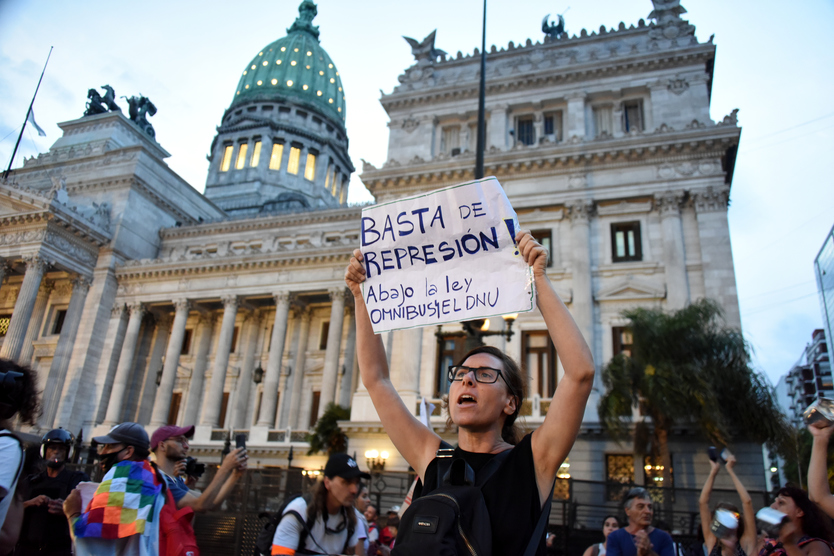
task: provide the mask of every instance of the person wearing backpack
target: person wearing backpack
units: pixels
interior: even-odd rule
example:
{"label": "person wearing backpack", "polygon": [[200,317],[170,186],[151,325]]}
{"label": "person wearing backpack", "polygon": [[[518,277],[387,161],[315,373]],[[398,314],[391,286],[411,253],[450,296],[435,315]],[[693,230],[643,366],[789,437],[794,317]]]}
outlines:
{"label": "person wearing backpack", "polygon": [[[469,352],[459,364],[449,368],[450,389],[446,406],[448,420],[458,428],[458,447],[442,446],[440,437],[423,425],[401,399],[391,381],[382,340],[373,331],[361,286],[366,277],[361,250],[355,249],[344,278],[355,299],[357,353],[361,376],[382,424],[399,452],[420,477],[422,485],[402,519],[392,554],[456,554],[485,546],[476,552],[500,555],[545,554],[545,529],[556,473],[572,447],[579,430],[594,379],[594,361],[585,339],[546,275],[548,253],[526,230],[515,237],[519,251],[533,272],[537,304],[564,368],[543,424],[521,439],[514,424],[522,405],[526,380],[515,360],[494,347],[483,346]],[[453,502],[444,514],[442,494]],[[424,511],[421,499],[434,505]],[[462,523],[461,528],[449,523]]]}
{"label": "person wearing backpack", "polygon": [[356,514],[353,505],[358,492],[358,486],[361,478],[370,479],[370,475],[361,471],[353,458],[344,453],[337,453],[330,456],[324,470],[324,478],[314,486],[311,497],[298,497],[289,502],[283,510],[275,531],[271,551],[271,555],[318,554],[354,554],[360,535]]}

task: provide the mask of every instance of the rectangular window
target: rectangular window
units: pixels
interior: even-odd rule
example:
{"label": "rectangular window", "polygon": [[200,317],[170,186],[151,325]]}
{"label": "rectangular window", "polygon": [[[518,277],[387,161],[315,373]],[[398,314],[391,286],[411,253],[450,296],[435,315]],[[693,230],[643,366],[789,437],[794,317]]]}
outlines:
{"label": "rectangular window", "polygon": [[611,106],[598,106],[593,108],[594,137],[611,136],[613,132],[613,110]]}
{"label": "rectangular window", "polygon": [[438,340],[439,344],[435,386],[436,388],[436,397],[440,397],[449,392],[448,370],[449,366],[456,364],[462,358],[465,353],[464,349],[465,345],[464,338],[453,334],[447,334]]}
{"label": "rectangular window", "polygon": [[459,154],[460,150],[460,126],[451,126],[442,128],[441,142],[440,151],[446,154],[452,154],[457,149],[456,153]]}
{"label": "rectangular window", "polygon": [[337,171],[334,176],[334,180],[332,184],[331,194],[335,197],[336,193],[341,186],[343,177],[341,173]]}
{"label": "rectangular window", "polygon": [[239,334],[239,327],[236,326],[233,331],[232,339],[230,347],[230,353],[232,353],[236,352]]}
{"label": "rectangular window", "polygon": [[544,135],[554,142],[560,142],[562,139],[562,112],[559,111],[544,114]]}
{"label": "rectangular window", "polygon": [[525,365],[532,383],[530,392],[537,392],[542,398],[551,398],[557,385],[556,362],[556,351],[549,334],[545,329],[540,331],[525,331],[521,334]]}
{"label": "rectangular window", "polygon": [[606,454],[606,492],[608,501],[622,501],[634,480],[634,458],[633,454]]}
{"label": "rectangular window", "polygon": [[331,163],[327,168],[324,186],[325,190],[329,189],[331,181],[332,181],[333,177],[333,166]]}
{"label": "rectangular window", "polygon": [[532,116],[526,116],[522,117],[518,117],[516,121],[516,138],[518,142],[527,145],[533,145],[535,142],[535,133]]}
{"label": "rectangular window", "polygon": [[65,310],[58,310],[56,311],[52,329],[52,334],[56,335],[61,333],[66,316],[68,310],[64,309]]}
{"label": "rectangular window", "polygon": [[343,182],[341,189],[340,188],[339,200],[340,204],[344,204],[346,200],[347,190],[348,192],[348,188]]}
{"label": "rectangular window", "polygon": [[644,131],[643,114],[643,109],[642,100],[634,100],[632,101],[627,101],[623,103],[623,128],[625,132],[638,131]]}
{"label": "rectangular window", "polygon": [[229,393],[224,391],[221,404],[221,409],[218,422],[218,428],[222,429],[225,428],[225,424],[228,405],[229,397]]}
{"label": "rectangular window", "polygon": [[181,355],[187,355],[190,353],[192,341],[193,333],[193,329],[186,329],[185,334],[183,340],[181,351]]}
{"label": "rectangular window", "polygon": [[226,172],[229,170],[232,158],[233,150],[234,147],[232,145],[228,145],[224,147],[224,152],[221,164],[220,172]]}
{"label": "rectangular window", "polygon": [[312,181],[316,180],[315,179],[315,170],[316,158],[315,154],[308,152],[306,160],[304,175],[305,179]]}
{"label": "rectangular window", "polygon": [[298,147],[292,146],[290,150],[287,171],[292,174],[297,175],[299,170],[299,165],[301,149]]}
{"label": "rectangular window", "polygon": [[257,167],[259,164],[261,149],[261,141],[256,141],[254,144],[252,156],[250,162],[250,167]]}
{"label": "rectangular window", "polygon": [[9,325],[10,325],[11,315],[2,315],[0,318],[0,337],[5,337],[8,331]]}
{"label": "rectangular window", "polygon": [[269,168],[271,170],[280,170],[281,166],[281,161],[283,154],[283,150],[284,146],[283,143],[279,143],[275,142],[277,143],[273,143],[270,157]]}
{"label": "rectangular window", "polygon": [[642,256],[640,230],[640,222],[626,222],[611,224],[612,258],[612,262],[642,261]]}
{"label": "rectangular window", "polygon": [[235,168],[239,170],[244,168],[246,159],[246,155],[248,150],[248,143],[244,143],[240,145],[238,155],[235,166]]}
{"label": "rectangular window", "polygon": [[263,390],[258,391],[254,412],[252,416],[252,426],[256,425],[259,416],[260,408],[262,402],[263,396]]}
{"label": "rectangular window", "polygon": [[329,333],[329,321],[322,323],[321,332],[319,342],[319,350],[326,350],[327,346],[327,342]]}
{"label": "rectangular window", "polygon": [[321,392],[319,391],[313,391],[312,405],[310,415],[308,426],[311,430],[314,427],[318,419],[318,414],[320,402]]}
{"label": "rectangular window", "polygon": [[174,392],[172,394],[168,417],[167,424],[172,425],[176,424],[181,403],[182,397],[182,392]]}
{"label": "rectangular window", "polygon": [[632,330],[628,327],[612,327],[613,351],[613,355],[615,356],[621,353],[629,357],[632,357],[633,341]]}
{"label": "rectangular window", "polygon": [[549,228],[545,230],[535,230],[531,231],[531,235],[548,251],[548,257],[547,266],[548,268],[552,267],[553,258],[552,255],[552,232]]}

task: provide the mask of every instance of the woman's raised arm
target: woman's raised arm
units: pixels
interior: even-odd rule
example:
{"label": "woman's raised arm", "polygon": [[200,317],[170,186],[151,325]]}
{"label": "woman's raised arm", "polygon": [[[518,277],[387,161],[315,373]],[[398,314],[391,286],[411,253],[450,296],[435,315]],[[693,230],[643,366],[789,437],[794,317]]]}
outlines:
{"label": "woman's raised arm", "polygon": [[[699,496],[699,507],[701,527],[704,538],[704,542],[707,548],[710,553],[717,540],[711,529],[712,516],[709,506],[709,502],[715,479],[720,469],[720,464],[715,461],[710,460],[711,470]],[[753,529],[755,535],[755,525]]]}
{"label": "woman's raised arm", "polygon": [[426,468],[433,458],[440,444],[440,437],[424,426],[408,409],[403,402],[390,379],[385,350],[380,336],[374,333],[362,292],[361,284],[366,278],[361,250],[356,249],[346,270],[345,281],[354,296],[356,320],[356,347],[360,375],[385,430],[396,448],[422,479]]}
{"label": "woman's raised arm", "polygon": [[757,532],[755,516],[755,510],[753,505],[752,498],[749,493],[735,473],[733,469],[736,463],[736,457],[730,453],[727,459],[726,468],[733,482],[742,503],[742,510],[745,527],[744,537],[739,539],[739,543],[746,554],[754,554],[757,543]]}
{"label": "woman's raised arm", "polygon": [[545,500],[554,481],[559,467],[567,456],[573,446],[583,418],[587,401],[593,385],[595,370],[592,354],[583,336],[565,305],[558,296],[546,274],[547,252],[527,231],[522,231],[515,237],[525,261],[532,267],[536,289],[538,306],[565,371],[563,378],[559,382],[543,424],[532,435],[532,448],[541,500]]}

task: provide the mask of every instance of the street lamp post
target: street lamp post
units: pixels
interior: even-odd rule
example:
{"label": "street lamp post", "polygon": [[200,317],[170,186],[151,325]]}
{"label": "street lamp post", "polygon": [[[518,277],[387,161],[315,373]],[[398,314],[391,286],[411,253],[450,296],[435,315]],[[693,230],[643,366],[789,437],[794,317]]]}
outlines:
{"label": "street lamp post", "polygon": [[[379,451],[375,449],[365,451],[365,456],[369,471],[372,477],[373,482],[376,487],[376,508],[380,510],[381,495],[385,484],[380,475],[384,469],[386,461],[389,457],[388,451]],[[373,481],[375,475],[377,480]],[[371,491],[369,486],[369,492]]]}

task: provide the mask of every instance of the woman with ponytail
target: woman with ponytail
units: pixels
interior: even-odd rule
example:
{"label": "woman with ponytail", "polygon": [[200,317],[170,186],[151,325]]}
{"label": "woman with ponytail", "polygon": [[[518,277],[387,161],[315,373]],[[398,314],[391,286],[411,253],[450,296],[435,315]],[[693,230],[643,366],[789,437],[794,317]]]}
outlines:
{"label": "woman with ponytail", "polygon": [[[564,369],[543,424],[531,433],[521,438],[515,424],[524,399],[525,376],[513,359],[494,347],[484,346],[474,349],[448,370],[450,386],[446,407],[448,418],[459,430],[454,458],[462,458],[476,473],[498,454],[506,452],[497,470],[481,488],[492,526],[492,554],[523,554],[552,491],[557,471],[573,446],[594,380],[594,365],[590,350],[574,320],[555,291],[546,274],[547,252],[528,232],[519,232],[516,238],[519,251],[533,272],[538,306]],[[361,253],[357,248],[347,268],[345,280],[354,296],[356,310],[357,354],[361,376],[384,428],[400,453],[421,478],[425,495],[437,482],[438,462],[434,455],[441,446],[441,438],[423,425],[405,405],[391,382],[382,341],[373,331],[361,287],[366,276]],[[545,554],[544,534],[535,554]]]}

